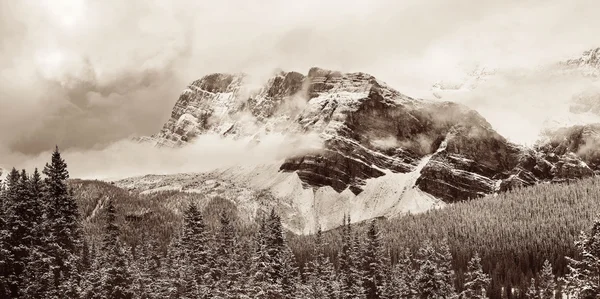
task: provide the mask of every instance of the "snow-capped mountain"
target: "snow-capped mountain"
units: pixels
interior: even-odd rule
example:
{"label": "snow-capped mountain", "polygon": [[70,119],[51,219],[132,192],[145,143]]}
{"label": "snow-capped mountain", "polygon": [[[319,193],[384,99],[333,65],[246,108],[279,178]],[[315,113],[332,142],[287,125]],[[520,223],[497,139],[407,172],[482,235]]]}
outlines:
{"label": "snow-capped mountain", "polygon": [[511,143],[497,133],[485,119],[475,111],[456,103],[415,99],[398,92],[369,74],[361,73],[342,73],[312,67],[306,76],[296,72],[279,72],[261,86],[249,85],[250,79],[244,74],[212,74],[195,81],[182,93],[173,110],[170,118],[159,133],[139,140],[159,146],[184,146],[200,135],[217,133],[233,138],[252,137],[255,142],[260,142],[262,136],[274,132],[285,134],[318,134],[323,142],[323,147],[289,157],[275,164],[256,167],[234,167],[205,174],[191,174],[138,177],[115,182],[120,186],[139,192],[173,189],[210,195],[217,187],[226,188],[227,197],[252,214],[259,210],[274,208],[279,210],[289,228],[299,232],[313,232],[317,224],[330,229],[338,224],[346,212],[356,221],[382,216],[394,216],[409,212],[419,212],[448,203],[465,200],[540,182],[558,182],[593,175],[600,167],[595,155],[587,153],[586,146],[600,139],[597,134],[580,134],[595,128],[581,127],[552,133],[532,149]]}
{"label": "snow-capped mountain", "polygon": [[599,48],[591,49],[584,52],[580,57],[568,60],[562,64],[568,67],[576,69],[584,74],[584,75],[592,77],[600,77],[600,46]]}
{"label": "snow-capped mountain", "polygon": [[487,79],[495,74],[496,70],[480,66],[476,66],[468,71],[461,77],[450,81],[444,80],[437,81],[431,88],[432,93],[435,98],[440,99],[454,95],[458,93],[467,92],[471,91],[478,87],[478,85],[486,81]]}

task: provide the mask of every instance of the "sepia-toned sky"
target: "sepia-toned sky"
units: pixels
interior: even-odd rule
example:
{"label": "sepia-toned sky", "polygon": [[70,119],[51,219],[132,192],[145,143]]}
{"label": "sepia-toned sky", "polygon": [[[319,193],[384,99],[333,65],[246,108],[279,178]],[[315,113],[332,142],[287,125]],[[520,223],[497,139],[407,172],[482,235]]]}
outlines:
{"label": "sepia-toned sky", "polygon": [[[40,154],[57,144],[66,149],[98,151],[123,138],[155,133],[169,117],[170,111],[180,92],[188,83],[208,73],[219,72],[245,72],[259,76],[278,68],[306,73],[310,67],[317,66],[344,71],[363,71],[373,74],[405,94],[424,97],[434,81],[457,79],[475,65],[504,69],[533,67],[579,55],[584,50],[600,46],[599,2],[595,0],[504,0],[378,0],[353,1],[343,0],[306,0],[302,1],[268,0],[247,1],[241,0],[204,1],[192,0],[0,0],[0,154],[6,157]],[[472,106],[481,108],[490,103],[502,102],[505,110],[524,101],[523,97],[513,97],[513,82],[498,92],[498,85],[489,96],[483,91],[476,95],[483,100],[469,99]],[[526,91],[526,101],[547,101],[546,83],[535,82],[534,87],[520,86],[514,90]],[[551,90],[554,96],[561,91]]]}

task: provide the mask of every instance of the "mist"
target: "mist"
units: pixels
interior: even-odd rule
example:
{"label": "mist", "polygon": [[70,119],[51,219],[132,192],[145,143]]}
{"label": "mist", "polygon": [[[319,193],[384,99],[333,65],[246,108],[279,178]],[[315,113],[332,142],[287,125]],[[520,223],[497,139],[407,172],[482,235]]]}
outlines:
{"label": "mist", "polygon": [[[32,165],[56,145],[65,151],[76,174],[88,175],[82,167],[100,167],[109,159],[125,162],[144,157],[163,161],[169,158],[161,152],[135,155],[146,150],[125,140],[133,136],[149,135],[157,132],[168,118],[179,93],[192,81],[213,72],[244,72],[261,78],[276,68],[307,73],[310,67],[317,66],[346,72],[361,71],[373,74],[401,92],[414,97],[431,97],[430,87],[437,81],[460,79],[475,66],[481,65],[498,70],[502,75],[478,88],[472,95],[453,96],[447,99],[465,103],[479,111],[502,134],[513,140],[531,142],[549,109],[530,108],[522,103],[545,103],[551,97],[557,112],[576,89],[588,84],[576,77],[560,80],[511,77],[515,68],[528,69],[580,55],[583,51],[600,45],[598,10],[600,5],[594,0],[564,1],[473,1],[469,0],[393,1],[290,1],[263,0],[258,4],[239,0],[219,1],[169,0],[94,1],[90,0],[0,0],[0,166]],[[177,153],[210,157],[210,152],[215,149],[236,148],[218,161],[235,160],[246,145],[211,139]],[[183,165],[186,158],[168,156]],[[109,169],[99,170],[109,176],[113,175]]]}
{"label": "mist", "polygon": [[[253,142],[251,137],[238,139],[230,138],[225,138],[217,134],[209,134],[200,136],[187,146],[178,148],[152,147],[147,144],[126,140],[116,142],[103,149],[90,149],[86,150],[68,149],[62,152],[62,156],[66,160],[71,178],[113,180],[149,174],[169,174],[201,172],[236,166],[253,166],[284,161],[286,157],[303,154],[322,148],[322,141],[317,134],[293,135],[287,135],[272,133],[261,137],[259,142]],[[18,161],[18,168],[32,170],[36,167],[40,169],[50,160],[51,152],[44,152],[33,158],[21,155],[10,157],[14,161]]]}

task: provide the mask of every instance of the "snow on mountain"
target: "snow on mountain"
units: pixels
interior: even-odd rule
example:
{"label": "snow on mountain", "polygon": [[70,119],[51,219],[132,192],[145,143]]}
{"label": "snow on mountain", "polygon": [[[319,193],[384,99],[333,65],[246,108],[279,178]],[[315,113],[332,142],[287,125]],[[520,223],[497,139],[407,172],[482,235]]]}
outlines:
{"label": "snow on mountain", "polygon": [[[257,216],[259,211],[267,213],[273,208],[282,215],[286,228],[297,233],[314,233],[319,225],[324,229],[330,229],[339,226],[345,214],[350,215],[353,222],[357,222],[380,216],[393,217],[409,213],[417,213],[444,206],[444,202],[420,190],[415,184],[421,167],[410,173],[387,173],[383,176],[367,180],[363,192],[357,195],[348,190],[339,193],[329,186],[311,188],[307,188],[296,173],[279,171],[279,164],[251,167],[235,167],[202,174],[154,175],[126,179],[114,182],[117,186],[140,193],[144,193],[174,190],[201,194],[210,198],[217,196],[234,200],[242,218],[253,219]],[[425,165],[431,156],[427,156],[420,164]]]}
{"label": "snow on mountain", "polygon": [[[533,148],[516,145],[497,133],[480,114],[464,105],[436,100],[417,99],[404,95],[366,73],[342,73],[313,67],[306,76],[296,72],[278,72],[263,84],[256,85],[245,74],[212,74],[195,81],[182,93],[173,110],[170,118],[159,133],[139,140],[157,146],[179,147],[187,145],[203,134],[219,134],[229,138],[248,139],[257,144],[271,134],[317,134],[324,144],[321,148],[289,156],[275,164],[238,166],[205,173],[138,177],[115,182],[120,186],[136,192],[153,192],[173,189],[230,199],[251,219],[260,211],[277,210],[288,228],[298,232],[313,232],[318,225],[328,229],[339,225],[344,213],[349,214],[354,222],[380,216],[391,217],[410,212],[420,212],[449,203],[465,200],[542,182],[560,182],[592,175],[600,169],[600,159],[596,160],[595,155],[583,155],[580,148],[551,137]],[[579,141],[575,144],[586,144],[588,136],[572,130],[568,138]],[[482,69],[477,80],[483,80],[488,74]]]}

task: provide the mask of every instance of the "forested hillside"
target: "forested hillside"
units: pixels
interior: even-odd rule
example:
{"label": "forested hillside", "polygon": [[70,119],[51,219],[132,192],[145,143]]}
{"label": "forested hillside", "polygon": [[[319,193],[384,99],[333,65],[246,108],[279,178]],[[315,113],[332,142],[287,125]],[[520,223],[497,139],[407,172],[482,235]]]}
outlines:
{"label": "forested hillside", "polygon": [[145,195],[132,194],[107,183],[92,181],[68,181],[67,166],[57,149],[42,173],[12,170],[2,185],[0,196],[0,298],[433,298],[552,298],[555,294],[568,293],[574,298],[594,298],[600,295],[600,253],[596,250],[600,237],[600,221],[592,221],[598,210],[596,199],[600,192],[600,179],[589,179],[568,185],[543,185],[517,190],[481,200],[455,204],[443,209],[392,219],[382,219],[351,225],[348,218],[340,219],[342,228],[309,236],[298,236],[285,232],[278,214],[259,215],[254,223],[239,219],[235,207],[226,199],[207,200],[202,195],[169,191]]}
{"label": "forested hillside", "polygon": [[[576,255],[577,250],[574,243],[581,230],[588,228],[600,210],[600,179],[592,178],[568,184],[545,184],[515,190],[481,199],[451,205],[443,209],[434,210],[421,214],[380,221],[383,239],[393,261],[397,261],[404,247],[416,252],[424,241],[432,239],[434,243],[444,239],[448,239],[459,286],[464,278],[463,273],[467,271],[467,264],[474,252],[478,252],[482,260],[483,269],[493,277],[493,288],[498,290],[503,286],[519,288],[526,287],[530,281],[542,268],[544,262],[547,258],[554,266],[554,273],[562,277],[567,272],[567,260],[563,257]],[[298,256],[309,258],[310,246],[309,237],[291,237],[292,248],[296,248]],[[326,233],[326,238],[332,244],[329,248],[332,255],[339,251],[340,229]],[[359,230],[365,230],[367,225],[359,225]]]}

